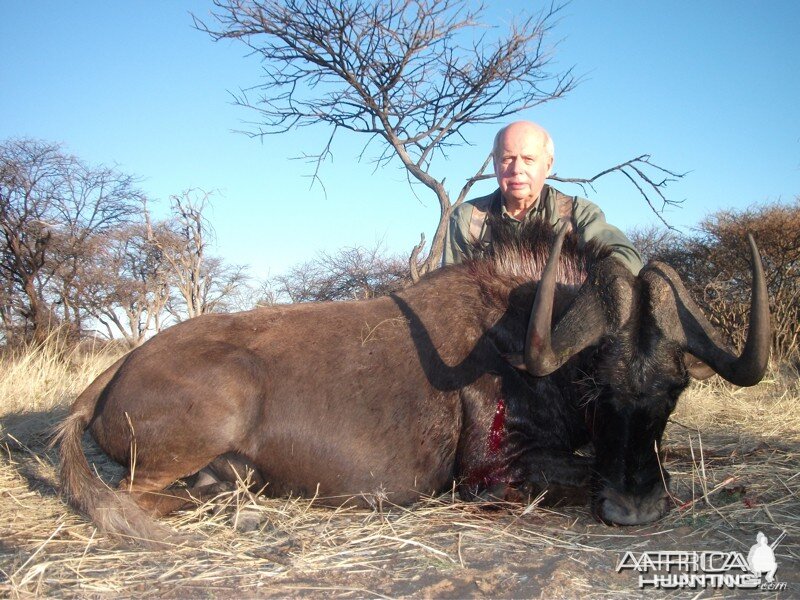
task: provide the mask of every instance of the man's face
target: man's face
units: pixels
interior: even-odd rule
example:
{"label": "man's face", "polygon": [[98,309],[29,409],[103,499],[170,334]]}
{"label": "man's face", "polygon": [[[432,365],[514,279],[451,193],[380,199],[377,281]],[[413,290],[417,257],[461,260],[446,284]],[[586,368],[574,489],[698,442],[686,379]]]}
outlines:
{"label": "man's face", "polygon": [[499,186],[506,202],[516,206],[530,207],[535,203],[539,196],[552,165],[552,158],[548,153],[545,146],[545,136],[541,130],[522,124],[511,125],[502,135],[494,154],[494,167]]}

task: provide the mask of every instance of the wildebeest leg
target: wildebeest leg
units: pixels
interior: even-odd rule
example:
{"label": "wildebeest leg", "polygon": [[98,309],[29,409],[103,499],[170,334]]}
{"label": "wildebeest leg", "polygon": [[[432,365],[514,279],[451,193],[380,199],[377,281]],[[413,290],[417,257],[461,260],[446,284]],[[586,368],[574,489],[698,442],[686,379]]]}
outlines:
{"label": "wildebeest leg", "polygon": [[533,498],[546,491],[543,503],[550,506],[560,504],[586,504],[591,496],[591,486],[593,459],[576,455],[570,452],[541,449],[535,449],[528,451],[512,460],[509,469],[510,490],[506,491],[506,499],[522,499]]}
{"label": "wildebeest leg", "polygon": [[255,465],[238,453],[227,453],[216,458],[197,474],[197,478],[194,482],[194,487],[227,481],[233,483],[241,482],[247,484],[249,490],[257,491],[264,487],[265,482]]}
{"label": "wildebeest leg", "polygon": [[188,488],[168,488],[173,479],[150,479],[136,476],[132,484],[129,478],[122,479],[118,489],[128,491],[137,504],[157,517],[163,516],[180,509],[193,505],[196,501],[211,498],[232,488],[229,483],[215,483]]}
{"label": "wildebeest leg", "polygon": [[[220,485],[230,484],[232,486],[244,483],[250,491],[259,492],[265,487],[265,481],[256,467],[244,457],[235,453],[228,453],[217,458],[198,473],[194,481],[193,487],[198,488],[215,484]],[[264,515],[249,505],[237,512],[234,520],[236,529],[240,531],[252,531],[258,528],[264,520]]]}
{"label": "wildebeest leg", "polygon": [[159,473],[157,469],[152,468],[144,472],[140,469],[134,471],[134,478],[127,477],[120,482],[119,489],[129,492],[138,505],[157,516],[162,516],[194,504],[198,500],[205,500],[235,488],[237,480],[247,481],[251,488],[263,486],[263,480],[260,475],[246,459],[239,454],[228,453],[214,459],[199,471],[190,487],[170,487],[176,480],[176,473],[172,472]]}

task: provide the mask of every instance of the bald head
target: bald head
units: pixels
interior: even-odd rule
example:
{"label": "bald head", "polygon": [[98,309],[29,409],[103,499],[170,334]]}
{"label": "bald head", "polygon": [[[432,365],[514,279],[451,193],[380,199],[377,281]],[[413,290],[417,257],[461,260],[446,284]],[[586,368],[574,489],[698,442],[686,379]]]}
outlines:
{"label": "bald head", "polygon": [[552,167],[554,150],[551,137],[540,125],[526,121],[518,121],[510,124],[499,131],[496,135],[492,154],[496,176],[506,208],[514,218],[520,218],[537,203],[541,192]]}
{"label": "bald head", "polygon": [[548,132],[538,124],[528,121],[516,121],[500,129],[495,136],[492,151],[492,156],[496,159],[506,137],[524,137],[532,141],[537,140],[544,152],[549,157],[551,161],[554,159],[554,144],[552,139]]}

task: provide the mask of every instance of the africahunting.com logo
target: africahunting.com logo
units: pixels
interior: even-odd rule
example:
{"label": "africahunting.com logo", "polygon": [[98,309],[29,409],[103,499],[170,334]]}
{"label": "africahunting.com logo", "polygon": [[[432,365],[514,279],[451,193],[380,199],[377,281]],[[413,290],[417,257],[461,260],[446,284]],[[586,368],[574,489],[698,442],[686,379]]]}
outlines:
{"label": "africahunting.com logo", "polygon": [[750,549],[746,557],[741,552],[697,551],[652,551],[637,553],[627,551],[617,565],[616,571],[633,570],[639,574],[639,588],[670,589],[724,588],[739,589],[760,589],[766,591],[779,591],[787,589],[786,582],[775,581],[777,566],[774,550],[785,536],[785,531],[771,544],[762,532],[758,532],[755,543]]}

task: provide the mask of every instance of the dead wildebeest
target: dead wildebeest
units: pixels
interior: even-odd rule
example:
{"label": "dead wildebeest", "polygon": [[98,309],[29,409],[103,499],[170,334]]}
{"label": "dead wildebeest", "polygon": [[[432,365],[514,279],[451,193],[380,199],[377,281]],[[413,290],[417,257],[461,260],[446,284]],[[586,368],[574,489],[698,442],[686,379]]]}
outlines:
{"label": "dead wildebeest", "polygon": [[[758,252],[751,237],[753,292],[748,338],[740,357],[724,347],[672,268],[651,262],[636,278],[604,248],[589,244],[580,249],[575,238],[533,225],[518,235],[495,239],[495,255],[435,271],[415,285],[390,296],[364,301],[278,306],[234,314],[210,314],[186,321],[162,332],[115,363],[79,396],[57,435],[61,442],[62,486],[70,502],[109,532],[150,540],[164,534],[147,513],[161,515],[220,490],[208,475],[229,480],[247,464],[270,495],[313,494],[332,503],[367,502],[378,494],[393,503],[407,503],[457,484],[464,497],[512,497],[548,490],[547,498],[591,499],[595,516],[611,524],[648,523],[668,511],[667,473],[659,467],[658,447],[668,418],[692,374],[708,377],[713,371],[737,385],[754,385],[763,377],[769,353],[770,331],[765,282]],[[87,425],[102,450],[132,471],[115,493],[109,490],[90,472],[80,442]],[[193,487],[168,487],[203,470]],[[574,450],[592,441],[595,458],[576,455]]]}

